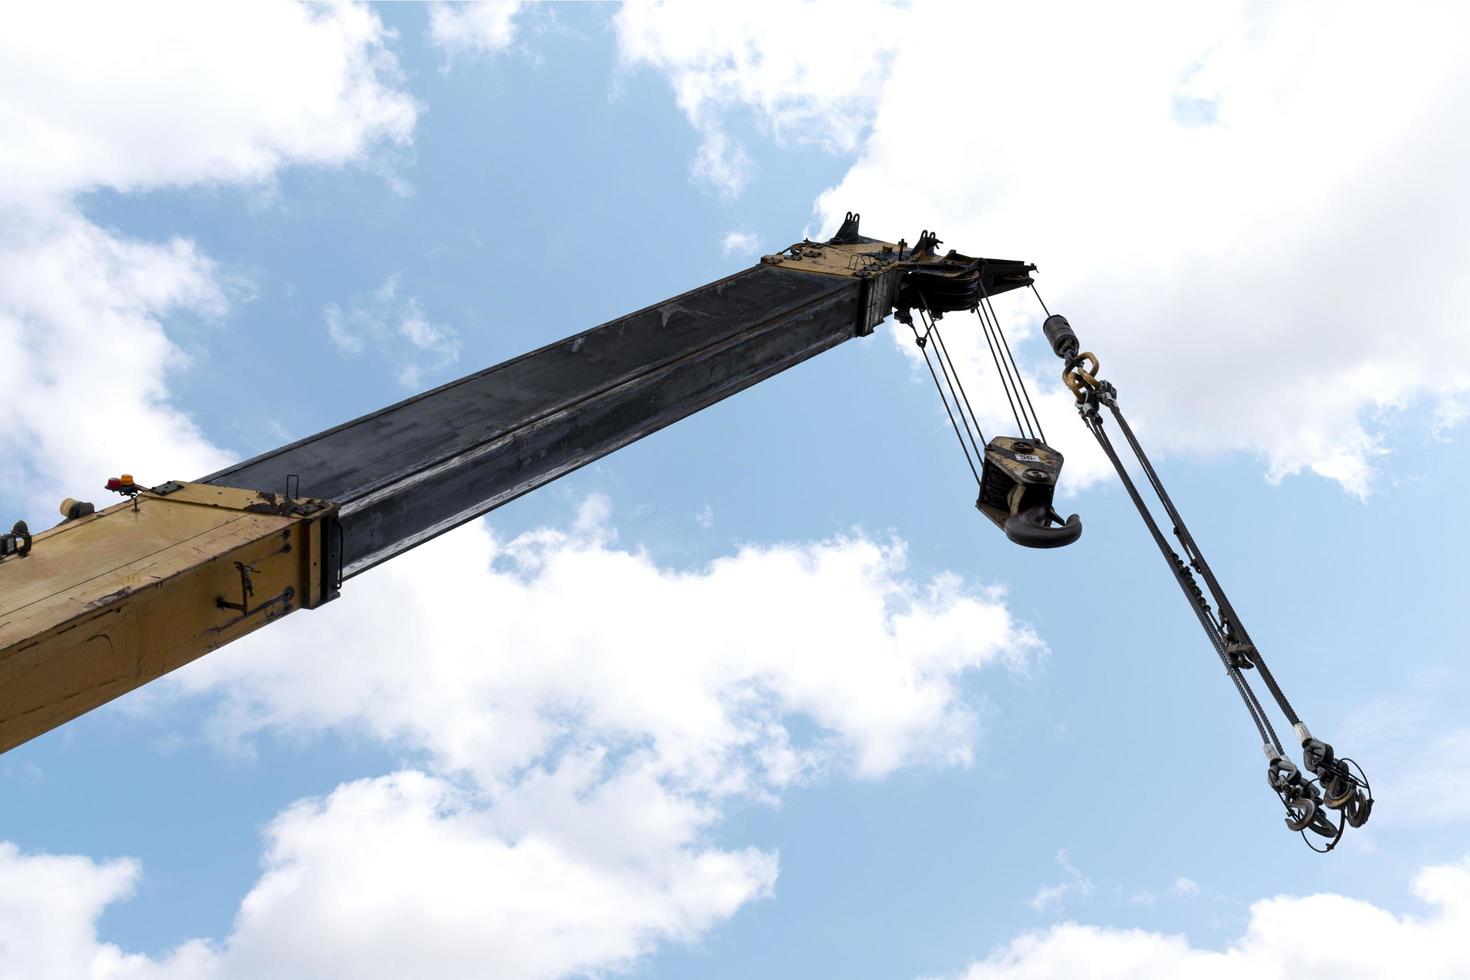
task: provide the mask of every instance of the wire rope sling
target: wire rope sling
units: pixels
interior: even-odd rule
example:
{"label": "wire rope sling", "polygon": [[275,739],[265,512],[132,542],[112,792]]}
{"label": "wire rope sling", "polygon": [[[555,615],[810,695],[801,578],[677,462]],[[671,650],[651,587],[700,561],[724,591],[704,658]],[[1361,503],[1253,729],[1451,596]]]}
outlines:
{"label": "wire rope sling", "polygon": [[[1338,756],[1330,744],[1314,737],[1287,699],[1214,574],[1118,406],[1116,387],[1100,378],[1098,357],[1082,348],[1066,317],[1052,315],[1031,283],[1045,319],[1042,329],[1053,352],[1064,361],[1063,381],[1074,396],[1080,416],[1112,464],[1251,717],[1267,757],[1267,781],[1285,809],[1284,824],[1320,853],[1336,848],[1346,829],[1366,824],[1374,804],[1370,783],[1354,759]],[[1079,540],[1083,528],[1076,514],[1061,519],[1052,504],[1064,457],[1049,444],[975,260],[952,252],[944,259],[913,267],[905,277],[895,302],[895,318],[910,328],[977,485],[977,508],[1018,545],[1036,548],[1062,547]],[[938,324],[945,312],[975,312],[1018,434],[986,440]],[[1170,543],[1119,454],[1104,424],[1104,412],[1111,416],[1166,515],[1183,557]],[[1291,760],[1245,673],[1254,669],[1301,744],[1302,768]],[[913,251],[933,255],[940,240],[926,230]]]}

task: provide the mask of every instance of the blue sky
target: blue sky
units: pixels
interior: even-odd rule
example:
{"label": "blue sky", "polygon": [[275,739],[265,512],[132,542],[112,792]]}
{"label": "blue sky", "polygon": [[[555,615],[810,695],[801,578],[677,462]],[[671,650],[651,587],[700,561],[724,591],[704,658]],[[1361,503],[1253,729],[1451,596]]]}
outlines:
{"label": "blue sky", "polygon": [[[1,41],[0,356],[13,380],[0,405],[0,512],[44,527],[55,502],[127,469],[147,481],[187,479],[714,279],[862,210],[865,232],[894,240],[933,227],[959,251],[1037,262],[1043,294],[1095,351],[1231,597],[1311,728],[1363,762],[1382,799],[1372,824],[1324,859],[1282,829],[1251,727],[1135,515],[1070,409],[1029,301],[1000,304],[1087,531],[1075,548],[1037,554],[1012,547],[981,517],[928,378],[893,331],[844,345],[349,583],[339,603],[294,617],[0,758],[0,977],[483,976],[1012,976],[1253,974],[1340,977],[1343,956],[1371,975],[1457,976],[1456,938],[1470,913],[1467,675],[1462,663],[1466,371],[1467,82],[1443,8],[1385,26],[1350,11],[1222,6],[1205,18],[1145,6],[1117,19],[1075,7],[974,11],[956,6],[693,7],[533,6],[92,10],[87,30],[35,8]],[[948,333],[993,430],[1005,407],[960,321]],[[1353,935],[1351,950],[1322,950],[1321,934]]]}

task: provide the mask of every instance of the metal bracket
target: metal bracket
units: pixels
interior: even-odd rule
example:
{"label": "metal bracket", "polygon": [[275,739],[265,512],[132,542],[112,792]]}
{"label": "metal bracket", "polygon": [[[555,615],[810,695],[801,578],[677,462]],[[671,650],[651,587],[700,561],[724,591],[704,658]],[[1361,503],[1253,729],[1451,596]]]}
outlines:
{"label": "metal bracket", "polygon": [[250,577],[251,572],[258,573],[258,569],[237,560],[234,565],[239,572],[241,581],[242,600],[238,603],[229,602],[222,596],[216,596],[216,608],[237,610],[243,615],[250,615],[249,600],[253,593],[253,587]]}
{"label": "metal bracket", "polygon": [[283,516],[308,516],[318,513],[331,506],[330,502],[307,498],[279,495],[261,490],[258,494],[259,500],[246,506],[246,511]]}
{"label": "metal bracket", "polygon": [[0,536],[0,558],[12,555],[23,558],[29,554],[32,546],[32,536],[25,521],[21,520],[15,523],[11,531]]}

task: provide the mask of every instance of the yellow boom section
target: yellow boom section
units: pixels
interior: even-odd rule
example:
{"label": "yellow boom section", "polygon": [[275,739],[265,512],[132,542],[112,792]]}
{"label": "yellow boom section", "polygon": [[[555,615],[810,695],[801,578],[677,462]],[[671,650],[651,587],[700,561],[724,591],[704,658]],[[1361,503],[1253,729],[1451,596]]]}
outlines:
{"label": "yellow boom section", "polygon": [[29,555],[0,560],[0,753],[20,744],[195,659],[298,608],[314,608],[336,595],[327,553],[334,548],[336,504],[218,486],[172,483],[139,493],[133,500],[36,534]]}

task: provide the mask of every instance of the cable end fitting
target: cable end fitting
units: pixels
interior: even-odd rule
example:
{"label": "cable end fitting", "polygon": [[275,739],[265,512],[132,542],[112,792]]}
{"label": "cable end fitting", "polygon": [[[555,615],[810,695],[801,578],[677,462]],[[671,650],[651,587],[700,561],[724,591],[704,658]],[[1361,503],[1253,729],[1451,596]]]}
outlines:
{"label": "cable end fitting", "polygon": [[1055,354],[1061,358],[1068,360],[1075,356],[1080,348],[1080,342],[1064,316],[1058,314],[1048,316],[1043,325],[1043,331]]}

